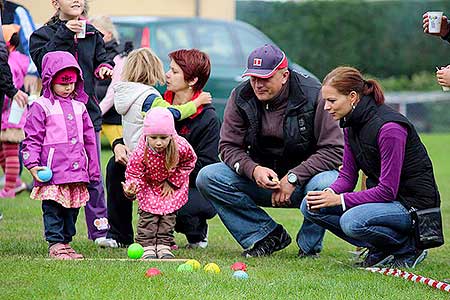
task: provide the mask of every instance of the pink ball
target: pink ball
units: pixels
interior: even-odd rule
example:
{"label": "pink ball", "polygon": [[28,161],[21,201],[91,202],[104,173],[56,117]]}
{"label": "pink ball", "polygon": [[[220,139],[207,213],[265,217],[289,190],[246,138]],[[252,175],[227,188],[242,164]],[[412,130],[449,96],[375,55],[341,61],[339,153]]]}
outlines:
{"label": "pink ball", "polygon": [[146,277],[152,277],[157,276],[162,274],[162,272],[157,268],[150,268],[146,271],[145,276]]}
{"label": "pink ball", "polygon": [[241,270],[245,272],[247,271],[247,267],[245,263],[241,262],[237,262],[232,265],[231,264],[231,268],[234,272],[235,271]]}

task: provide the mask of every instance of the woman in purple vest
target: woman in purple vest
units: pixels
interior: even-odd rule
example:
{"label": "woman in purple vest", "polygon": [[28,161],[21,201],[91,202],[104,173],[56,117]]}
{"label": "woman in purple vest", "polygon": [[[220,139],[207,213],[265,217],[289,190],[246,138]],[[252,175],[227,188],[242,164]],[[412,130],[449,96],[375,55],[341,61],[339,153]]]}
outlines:
{"label": "woman in purple vest", "polygon": [[[345,144],[343,162],[343,166],[336,181],[328,188],[323,191],[309,192],[300,209],[306,218],[328,229],[338,236],[356,246],[369,248],[368,254],[358,266],[365,267],[388,266],[413,268],[426,257],[426,250],[417,248],[412,228],[413,224],[410,211],[438,207],[440,203],[439,193],[435,182],[431,161],[415,129],[408,119],[385,104],[382,89],[377,81],[364,79],[359,71],[350,67],[337,67],[324,78],[322,93],[325,103],[324,109],[328,111],[344,130]],[[363,171],[368,177],[366,190],[353,192],[357,183],[359,170]]]}

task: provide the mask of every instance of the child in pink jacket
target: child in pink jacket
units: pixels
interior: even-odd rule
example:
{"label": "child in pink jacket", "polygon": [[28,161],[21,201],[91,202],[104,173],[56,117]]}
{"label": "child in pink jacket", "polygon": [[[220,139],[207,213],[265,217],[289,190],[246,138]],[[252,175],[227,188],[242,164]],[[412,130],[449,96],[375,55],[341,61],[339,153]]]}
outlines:
{"label": "child in pink jacket", "polygon": [[172,113],[167,108],[155,107],[148,112],[144,121],[143,134],[140,139],[137,146],[130,156],[125,175],[126,181],[123,185],[125,195],[133,200],[137,196],[139,204],[139,218],[137,228],[136,242],[144,247],[144,259],[158,258],[163,259],[175,257],[170,250],[170,246],[173,242],[173,235],[175,224],[176,212],[188,201],[189,175],[194,168],[197,157],[191,145],[183,138],[177,135],[174,124],[174,119]]}
{"label": "child in pink jacket", "polygon": [[[24,138],[24,133],[23,129],[25,122],[25,111],[19,122],[10,122],[9,118],[11,111],[11,106],[13,102],[9,97],[5,97],[5,101],[3,104],[1,120],[0,149],[0,165],[4,172],[5,176],[5,184],[4,188],[0,190],[0,198],[15,198],[15,187],[23,184],[19,177],[20,168],[19,155],[19,144]],[[20,42],[19,37],[20,26],[14,24],[2,25],[2,27],[9,53],[8,62],[13,77],[14,85],[18,89],[22,88],[29,64],[29,57],[16,50]]]}
{"label": "child in pink jacket", "polygon": [[[88,183],[100,181],[100,173],[95,132],[85,105],[88,101],[88,97],[83,88],[82,71],[74,57],[69,52],[57,51],[48,53],[43,57],[42,72],[43,95],[31,104],[27,116],[22,153],[25,167],[29,169],[34,179],[34,185],[30,198],[42,201],[42,208],[46,242],[49,244],[49,257],[56,259],[82,259],[82,255],[77,253],[69,244],[76,232],[75,225],[80,207],[85,206],[89,199]],[[51,168],[53,175],[48,182],[43,182],[39,177],[37,172],[45,167]]]}

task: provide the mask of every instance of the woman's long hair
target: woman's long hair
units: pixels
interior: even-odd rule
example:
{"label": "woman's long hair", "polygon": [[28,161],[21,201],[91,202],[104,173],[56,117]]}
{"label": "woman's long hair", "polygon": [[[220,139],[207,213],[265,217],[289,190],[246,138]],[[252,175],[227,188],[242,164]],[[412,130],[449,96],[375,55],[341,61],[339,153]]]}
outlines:
{"label": "woman's long hair", "polygon": [[323,85],[329,85],[336,89],[340,93],[344,95],[349,95],[351,91],[355,91],[360,97],[368,95],[371,95],[374,99],[377,105],[383,104],[385,99],[381,86],[376,80],[372,79],[365,80],[362,75],[360,71],[352,67],[348,67],[342,66],[336,68],[326,75],[323,81]]}
{"label": "woman's long hair", "polygon": [[[179,159],[178,146],[175,140],[174,136],[171,136],[171,139],[166,149],[165,150],[165,166],[168,171],[170,171],[178,165]],[[148,153],[150,146],[146,139],[146,145],[144,151],[144,156],[145,166],[149,168],[148,159]]]}

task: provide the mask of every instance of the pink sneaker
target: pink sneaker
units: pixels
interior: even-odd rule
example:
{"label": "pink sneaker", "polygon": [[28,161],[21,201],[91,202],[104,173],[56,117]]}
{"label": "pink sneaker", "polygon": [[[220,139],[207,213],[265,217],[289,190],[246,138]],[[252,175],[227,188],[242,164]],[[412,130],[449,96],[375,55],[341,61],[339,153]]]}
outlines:
{"label": "pink sneaker", "polygon": [[64,245],[66,248],[66,250],[69,256],[73,259],[84,259],[83,255],[78,253],[68,244],[64,244]]}
{"label": "pink sneaker", "polygon": [[0,198],[15,198],[15,193],[14,189],[7,190],[3,189],[1,189],[0,192]]}
{"label": "pink sneaker", "polygon": [[69,254],[66,248],[66,245],[61,243],[56,243],[49,248],[49,257],[58,260],[70,260],[74,259]]}

